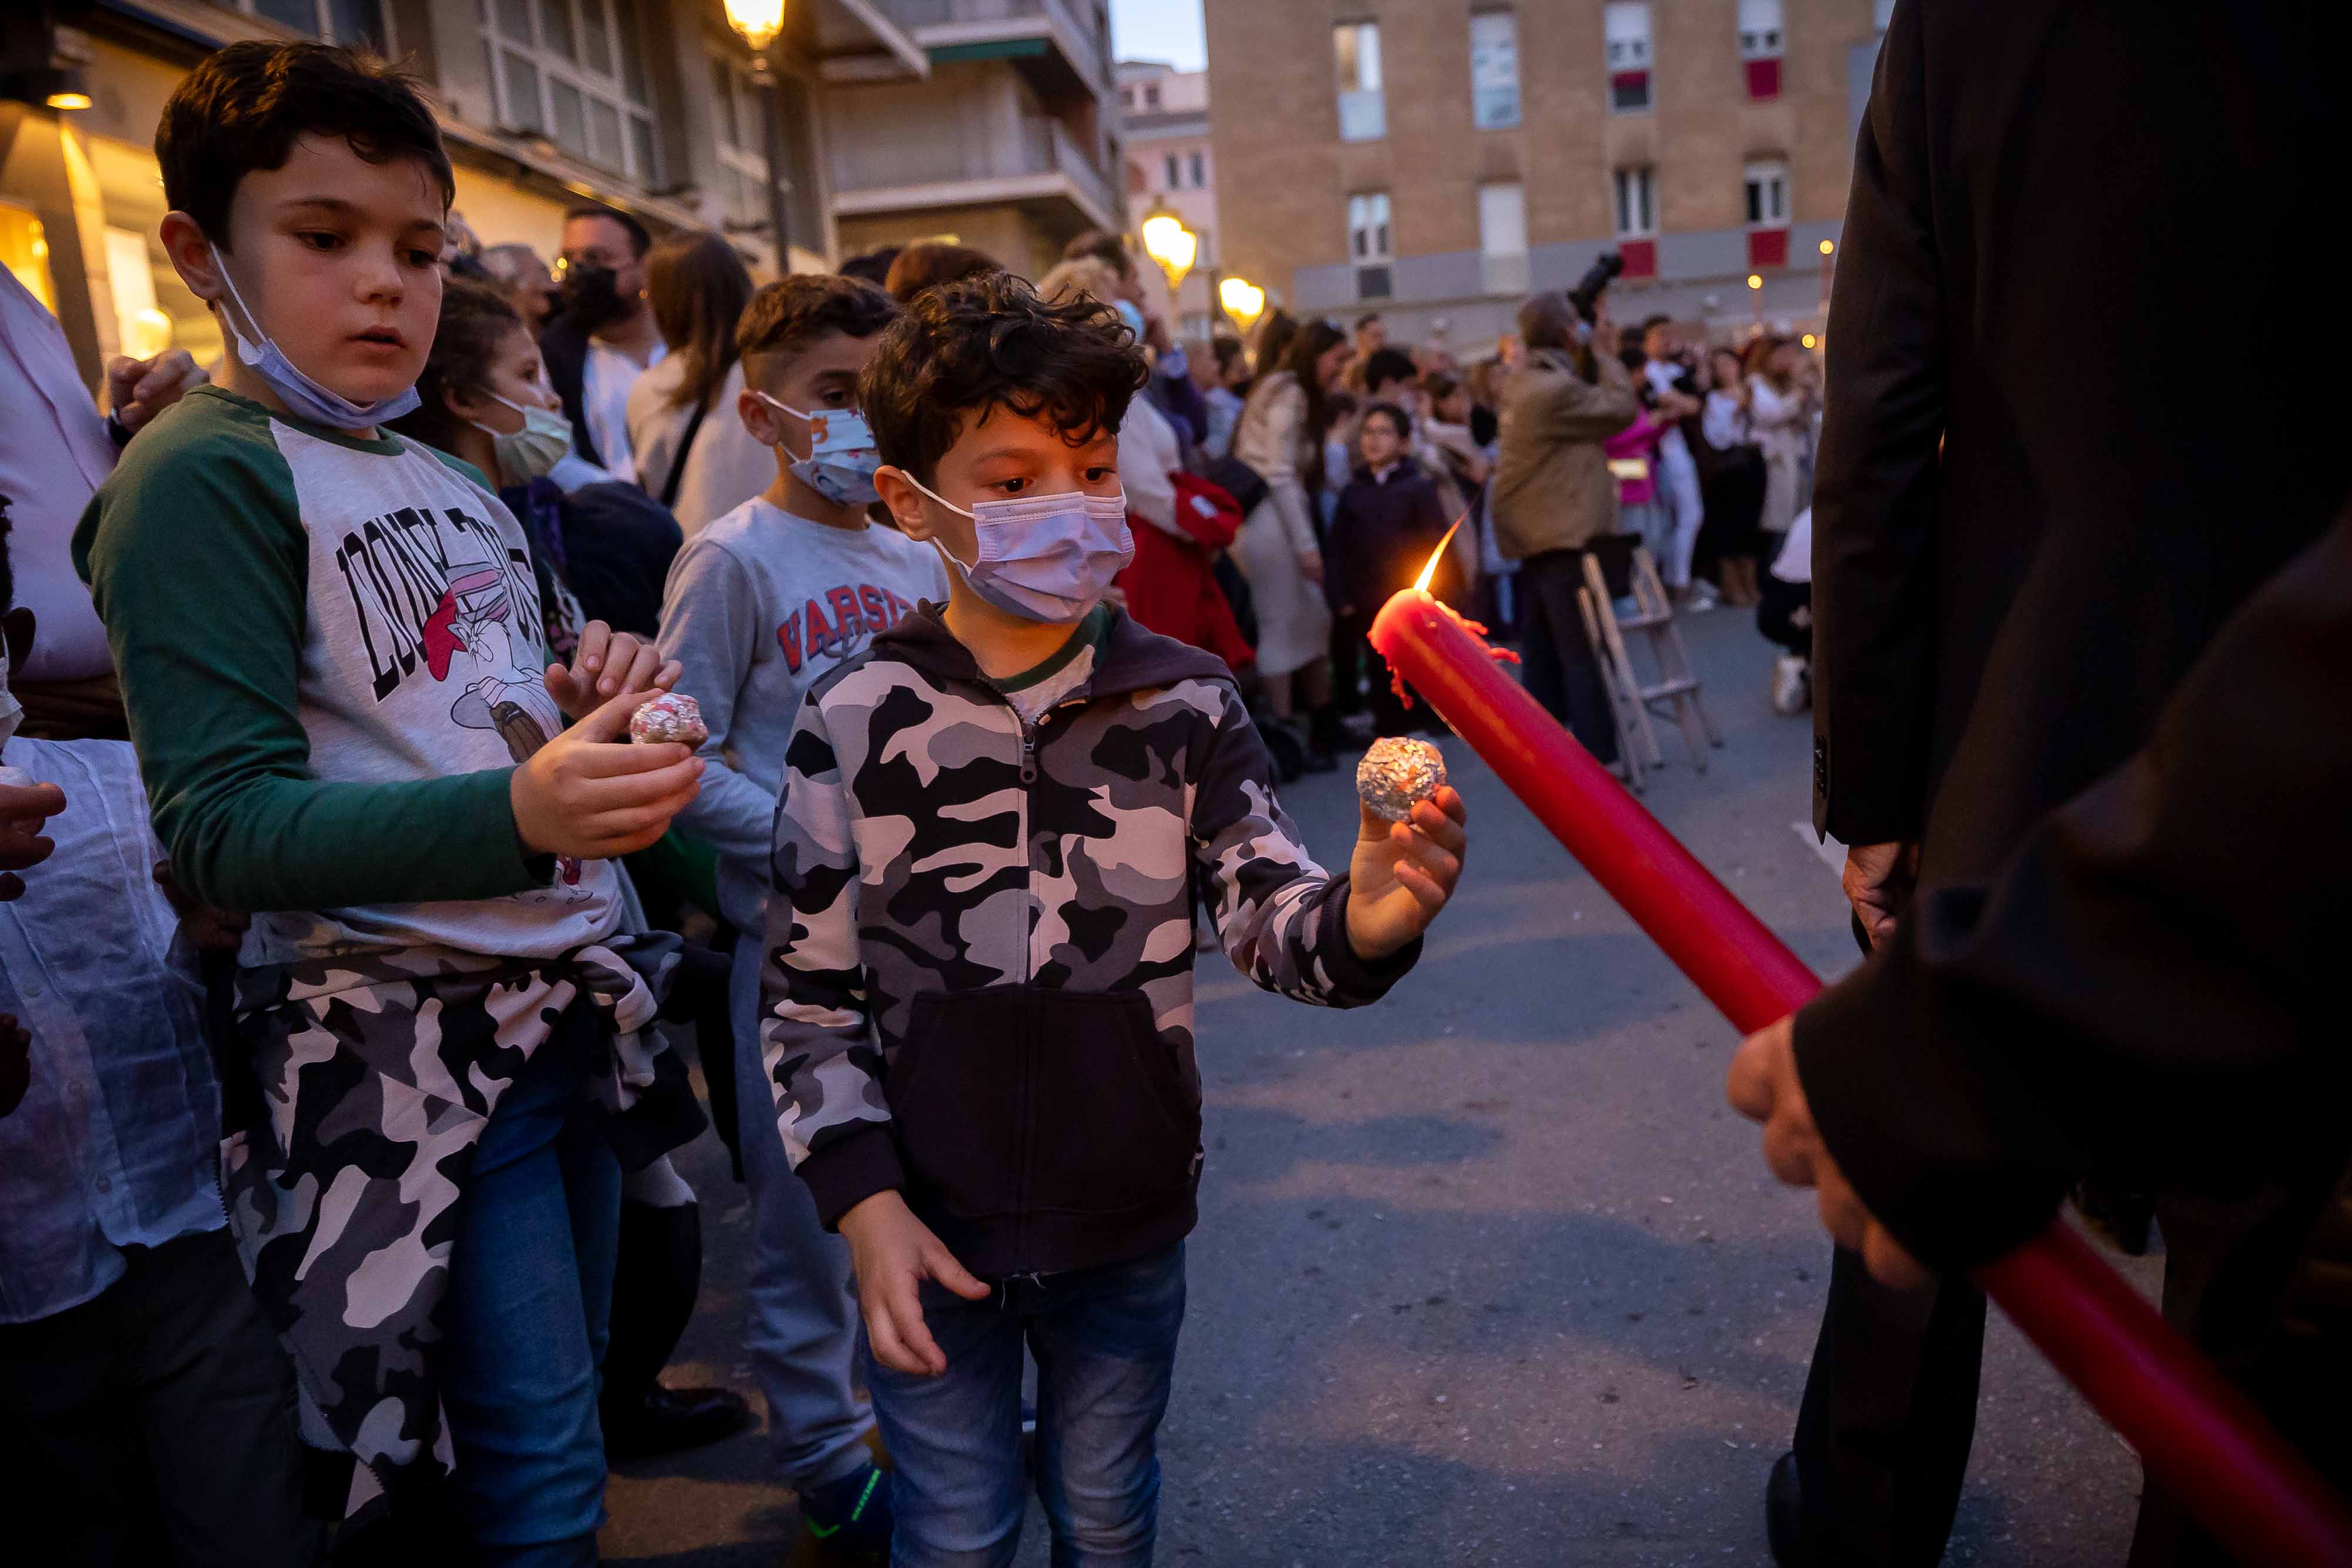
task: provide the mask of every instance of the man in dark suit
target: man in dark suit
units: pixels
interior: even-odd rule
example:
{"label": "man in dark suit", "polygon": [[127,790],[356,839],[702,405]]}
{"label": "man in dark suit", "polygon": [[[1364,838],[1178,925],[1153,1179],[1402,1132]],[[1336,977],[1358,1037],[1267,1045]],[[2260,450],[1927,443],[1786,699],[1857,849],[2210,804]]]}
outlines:
{"label": "man in dark suit", "polygon": [[[1889,26],[1859,144],[1830,324],[1827,409],[1813,515],[1817,824],[1852,847],[1844,881],[1858,920],[1875,944],[1898,937],[1912,899],[1993,885],[2037,823],[2147,745],[2158,713],[2232,612],[2324,528],[2344,490],[2334,368],[2293,333],[2240,334],[2229,322],[2293,319],[2314,294],[2310,236],[2328,229],[2345,151],[2341,8],[2273,4],[2155,9],[2120,0],[1902,0]],[[1928,1565],[1942,1554],[1971,1439],[1985,1303],[1956,1273],[1924,1295],[1886,1290],[1841,1250],[1791,1455],[1775,1469],[1768,1511],[1782,1563]],[[2274,1282],[2318,1202],[2309,1169],[2170,1204],[2167,1309],[2225,1358],[2264,1331],[2242,1294]],[[1833,1126],[1901,1121],[1925,1140],[1973,1124],[1956,1079],[1921,1079],[1921,1042],[1883,1027],[1907,1008],[1839,1003],[1913,982],[1882,958],[1797,1019],[1793,1061],[1843,1065],[1803,1081],[1843,1164]],[[2192,1561],[2152,1496],[2137,1563]],[[2137,1105],[2147,1061],[2126,1053],[2098,1082],[2118,1105]],[[1989,1242],[1937,1236],[1930,1260],[1948,1265]],[[1854,1179],[1873,1208],[1898,1196],[1882,1170]],[[1861,1086],[1917,1096],[1917,1104],[1851,1106]],[[2092,991],[2088,1010],[2132,1000]]]}

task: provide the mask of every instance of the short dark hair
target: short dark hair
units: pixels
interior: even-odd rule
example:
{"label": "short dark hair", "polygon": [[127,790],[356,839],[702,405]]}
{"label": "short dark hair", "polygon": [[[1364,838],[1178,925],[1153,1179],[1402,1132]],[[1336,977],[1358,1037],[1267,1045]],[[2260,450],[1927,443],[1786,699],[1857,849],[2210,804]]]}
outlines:
{"label": "short dark hair", "polygon": [[599,204],[583,204],[567,210],[564,221],[597,219],[608,220],[622,227],[628,236],[633,256],[642,257],[653,244],[650,233],[639,220],[627,213]]}
{"label": "short dark hair", "polygon": [[1097,229],[1084,232],[1065,246],[1062,257],[1064,261],[1088,258],[1098,260],[1112,267],[1123,280],[1136,277],[1136,266],[1122,236],[1108,231]]}
{"label": "short dark hair", "polygon": [[869,281],[834,274],[794,274],[764,285],[753,293],[736,329],[735,344],[749,378],[754,368],[749,361],[757,357],[788,357],[801,354],[831,333],[863,339],[882,331],[898,316],[898,306],[888,295]]}
{"label": "short dark hair", "polygon": [[945,286],[917,296],[891,326],[861,382],[861,402],[882,459],[928,483],[957,438],[963,415],[1003,407],[1023,419],[1046,419],[1071,444],[1118,430],[1129,402],[1148,379],[1146,362],[1118,315],[1105,303],[1083,297],[1049,304],[1024,280],[1001,271]]}
{"label": "short dark hair", "polygon": [[453,277],[445,281],[437,326],[426,362],[416,384],[419,407],[390,423],[394,430],[418,441],[449,451],[461,419],[447,409],[445,393],[486,389],[499,346],[512,331],[526,325],[504,291],[495,286]]}
{"label": "short dark hair", "polygon": [[928,288],[1003,269],[994,258],[977,249],[952,242],[919,242],[897,253],[882,283],[894,299],[903,305]]}
{"label": "short dark hair", "polygon": [[1401,405],[1384,400],[1372,402],[1363,411],[1362,419],[1367,421],[1374,415],[1384,415],[1390,418],[1400,439],[1409,439],[1412,430],[1412,423],[1410,415]]}
{"label": "short dark hair", "polygon": [[1354,324],[1354,330],[1360,332],[1368,326],[1380,322],[1382,319],[1379,311],[1367,311],[1359,316]]}
{"label": "short dark hair", "polygon": [[342,138],[360,158],[377,164],[411,157],[422,162],[441,190],[445,212],[455,197],[454,172],[436,122],[414,78],[369,56],[317,43],[248,40],[228,44],[207,56],[175,87],[160,117],[154,145],[169,208],[187,213],[214,244],[228,250],[227,220],[236,186],[247,172],[282,169],[300,135]]}
{"label": "short dark hair", "polygon": [[1227,335],[1218,335],[1212,340],[1212,351],[1221,371],[1229,371],[1234,361],[1245,356],[1245,346],[1240,339]]}
{"label": "short dark hair", "polygon": [[1528,298],[1518,309],[1517,323],[1521,339],[1528,348],[1564,350],[1573,347],[1577,340],[1576,326],[1580,318],[1564,292],[1550,289]]}
{"label": "short dark hair", "polygon": [[1432,371],[1423,378],[1423,390],[1433,410],[1435,405],[1443,402],[1462,388],[1463,382],[1456,376],[1442,371]]}
{"label": "short dark hair", "polygon": [[899,246],[885,246],[844,260],[837,270],[843,276],[860,278],[886,288],[889,270],[902,251]]}
{"label": "short dark hair", "polygon": [[1385,347],[1375,350],[1366,358],[1362,382],[1367,390],[1394,382],[1412,382],[1419,376],[1419,370],[1409,354],[1399,349]]}

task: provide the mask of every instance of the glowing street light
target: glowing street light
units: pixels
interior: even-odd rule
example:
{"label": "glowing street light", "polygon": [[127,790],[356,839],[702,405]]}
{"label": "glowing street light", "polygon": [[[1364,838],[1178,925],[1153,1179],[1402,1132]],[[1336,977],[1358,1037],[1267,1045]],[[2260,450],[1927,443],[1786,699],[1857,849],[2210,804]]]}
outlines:
{"label": "glowing street light", "polygon": [[1139,230],[1146,252],[1159,264],[1165,275],[1172,299],[1198,257],[1199,236],[1186,227],[1180,217],[1164,208],[1145,220]]}
{"label": "glowing street light", "polygon": [[782,191],[785,165],[782,141],[782,114],[778,79],[769,52],[782,28],[786,0],[723,0],[729,24],[744,39],[752,55],[755,78],[761,89],[765,152],[768,166],[766,185],[779,277],[792,272],[787,207]]}
{"label": "glowing street light", "polygon": [[1834,241],[1824,239],[1820,242],[1819,248],[1820,254],[1825,257],[1833,255],[1835,248]]}
{"label": "glowing street light", "polygon": [[1224,310],[1234,321],[1245,337],[1265,311],[1265,291],[1235,275],[1223,279],[1219,289],[1219,300]]}
{"label": "glowing street light", "polygon": [[762,53],[782,28],[784,0],[724,0],[728,22],[744,39],[754,54]]}

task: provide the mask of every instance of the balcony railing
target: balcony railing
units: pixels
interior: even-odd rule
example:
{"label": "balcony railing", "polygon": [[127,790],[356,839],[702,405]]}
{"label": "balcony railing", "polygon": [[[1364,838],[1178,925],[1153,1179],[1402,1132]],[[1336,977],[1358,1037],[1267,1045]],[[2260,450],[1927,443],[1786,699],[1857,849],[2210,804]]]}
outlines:
{"label": "balcony railing", "polygon": [[911,31],[933,27],[1031,22],[1058,33],[1075,59],[1071,62],[1100,89],[1107,89],[1112,72],[1109,41],[1088,6],[1069,0],[879,0],[891,18]]}
{"label": "balcony railing", "polygon": [[1076,140],[1059,120],[1033,119],[1024,121],[1024,149],[1028,173],[1063,173],[1116,225],[1123,221],[1125,208],[1111,180],[1099,170]]}

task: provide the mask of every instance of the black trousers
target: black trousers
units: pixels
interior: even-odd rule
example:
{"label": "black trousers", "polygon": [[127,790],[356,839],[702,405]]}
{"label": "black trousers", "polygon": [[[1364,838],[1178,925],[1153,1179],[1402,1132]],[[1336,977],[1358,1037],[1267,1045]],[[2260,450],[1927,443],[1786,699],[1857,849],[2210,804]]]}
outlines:
{"label": "black trousers", "polygon": [[0,1469],[14,1500],[5,1526],[11,1560],[96,1568],[167,1563],[191,1568],[298,1568],[324,1561],[326,1524],[304,1512],[304,1458],[297,1433],[292,1365],[254,1299],[225,1229],[131,1251],[127,1275],[90,1301],[29,1323],[0,1326]]}
{"label": "black trousers", "polygon": [[[1597,760],[1611,764],[1618,756],[1615,720],[1607,691],[1581,618],[1576,594],[1584,584],[1583,563],[1587,550],[1573,549],[1542,552],[1523,559],[1515,582],[1523,601],[1521,653],[1526,688]],[[1597,607],[1600,613],[1611,613],[1606,604]]]}
{"label": "black trousers", "polygon": [[[1976,1416],[1986,1298],[1958,1280],[1914,1296],[1875,1285],[1856,1254],[1836,1250],[1823,1320],[1798,1421],[1795,1448],[1808,1545],[1822,1568],[1930,1568],[1941,1560],[1961,1489]],[[2315,1341],[2287,1339],[2277,1322],[2280,1293],[2310,1232],[2329,1183],[2322,1177],[2229,1200],[2168,1196],[2158,1206],[2166,1245],[2164,1313],[2234,1380],[2340,1491],[2352,1482],[2352,1440],[2343,1413],[2352,1406],[2352,1332]],[[2146,1487],[2127,1568],[2222,1568],[2236,1563],[2153,1481]]]}

